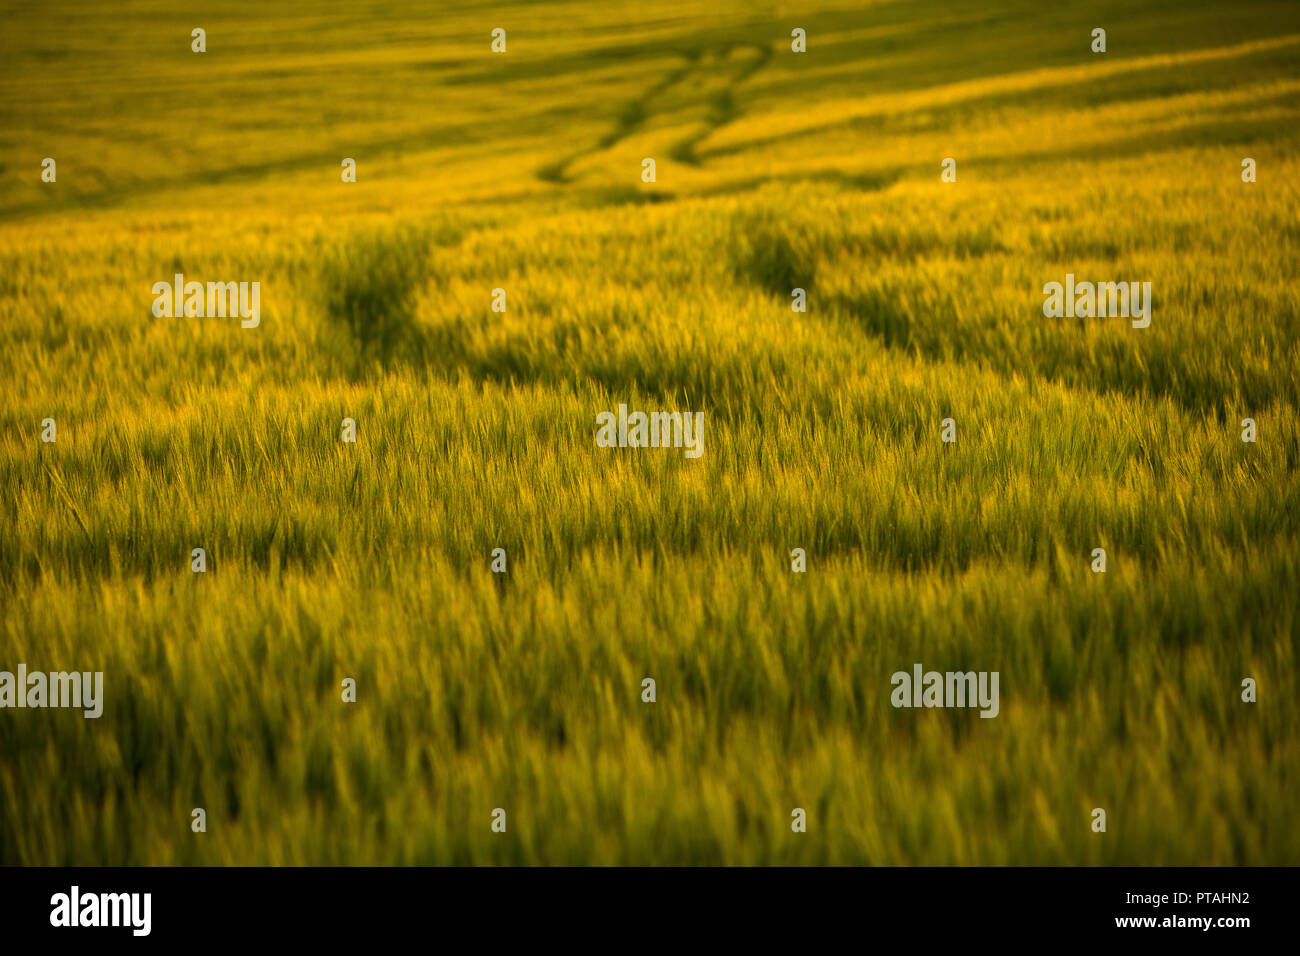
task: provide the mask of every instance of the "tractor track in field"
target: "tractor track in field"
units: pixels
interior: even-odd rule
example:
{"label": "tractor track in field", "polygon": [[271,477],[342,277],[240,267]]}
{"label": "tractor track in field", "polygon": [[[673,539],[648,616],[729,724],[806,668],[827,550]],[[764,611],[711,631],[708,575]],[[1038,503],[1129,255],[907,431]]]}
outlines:
{"label": "tractor track in field", "polygon": [[748,80],[770,60],[773,52],[767,47],[753,43],[735,43],[716,48],[679,52],[686,62],[668,73],[639,97],[625,103],[619,111],[614,127],[591,146],[577,150],[554,162],[540,167],[535,174],[543,181],[558,184],[572,183],[570,169],[575,163],[606,150],[642,129],[648,120],[656,114],[655,99],[691,77],[711,54],[722,61],[743,50],[752,51],[753,55],[737,67],[726,86],[710,99],[705,128],[697,134],[684,138],[670,148],[669,155],[675,160],[693,165],[700,164],[695,150],[701,142],[718,129],[735,120],[739,115],[734,96],[735,89]]}

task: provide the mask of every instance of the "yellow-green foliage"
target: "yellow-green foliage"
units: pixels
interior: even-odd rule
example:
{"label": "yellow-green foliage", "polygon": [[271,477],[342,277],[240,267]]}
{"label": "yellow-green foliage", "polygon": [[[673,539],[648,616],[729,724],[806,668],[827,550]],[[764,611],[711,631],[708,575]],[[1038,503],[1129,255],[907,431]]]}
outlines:
{"label": "yellow-green foliage", "polygon": [[[98,721],[69,710],[0,710],[0,863],[537,863],[1212,864],[1300,862],[1297,660],[1300,602],[1298,179],[1300,175],[1300,9],[1290,2],[989,2],[757,5],[736,0],[508,4],[222,4],[215,13],[87,0],[11,10],[0,34],[0,670],[103,670],[107,702]],[[618,405],[706,412],[703,455],[596,448],[595,415]],[[1001,714],[891,708],[889,675],[918,661],[930,669],[1000,671]],[[1153,283],[1153,323],[1043,317],[1041,287],[1064,276]],[[261,281],[262,321],[153,317],[151,285],[178,272],[201,281]],[[208,573],[189,572],[192,547],[208,549]],[[489,572],[494,547],[507,549],[508,575]],[[39,181],[44,156],[58,160],[58,183]],[[790,52],[792,28],[808,30],[808,53]],[[807,314],[790,311],[792,287],[808,290]],[[1092,807],[1107,809],[1108,833],[1090,831]],[[357,159],[358,183],[340,182],[342,158]],[[808,833],[791,833],[792,808],[808,810]],[[1258,681],[1259,703],[1240,701],[1242,678]],[[357,444],[339,442],[342,418],[356,419]],[[1108,30],[1108,53],[1089,51],[1095,26]],[[1258,183],[1240,181],[1242,158],[1258,160]],[[190,52],[192,28],[206,28],[208,53]],[[190,832],[190,808],[202,806],[209,832]],[[957,159],[957,183],[939,181],[942,158]],[[1092,548],[1107,549],[1107,573],[1089,571]],[[1239,440],[1244,417],[1258,421],[1258,444]],[[794,547],[807,549],[808,573],[790,573]],[[508,53],[489,52],[496,26],[508,30]],[[490,832],[493,808],[508,810],[507,834]],[[939,442],[943,418],[956,419],[958,443]],[[57,443],[38,440],[45,417],[57,419]],[[657,182],[641,183],[642,158],[657,159]],[[340,701],[343,678],[357,679],[357,703]]]}

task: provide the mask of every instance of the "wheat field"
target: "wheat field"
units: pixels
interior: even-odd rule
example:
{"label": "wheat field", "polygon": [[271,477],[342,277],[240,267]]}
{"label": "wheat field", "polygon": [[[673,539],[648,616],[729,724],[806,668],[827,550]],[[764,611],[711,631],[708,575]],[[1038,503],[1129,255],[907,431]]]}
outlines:
{"label": "wheat field", "polygon": [[[103,671],[103,716],[56,708],[0,710],[0,864],[1157,864],[1299,863],[1300,435],[1300,7],[1288,2],[694,2],[360,3],[330,12],[306,3],[56,2],[7,10],[0,43],[0,670]],[[914,665],[1001,673],[1001,713],[892,707],[890,675]],[[703,412],[702,453],[597,447],[596,416],[618,407]],[[1151,320],[1044,317],[1043,286],[1066,276],[1152,283]],[[155,316],[153,284],[179,273],[201,281],[260,281],[260,325],[229,317]]]}

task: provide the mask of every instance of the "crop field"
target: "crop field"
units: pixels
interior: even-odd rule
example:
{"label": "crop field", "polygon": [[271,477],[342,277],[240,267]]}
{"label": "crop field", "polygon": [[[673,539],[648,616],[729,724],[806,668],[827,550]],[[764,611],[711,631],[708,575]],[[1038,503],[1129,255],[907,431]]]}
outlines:
{"label": "crop field", "polygon": [[[1280,2],[823,2],[215,3],[58,1],[4,5],[0,81],[0,672],[102,672],[101,713],[0,699],[0,864],[542,864],[1191,865],[1300,862],[1300,4]],[[924,670],[999,674],[998,709],[896,706],[892,674]],[[1046,285],[1077,281],[1150,283],[1149,320],[1045,314]],[[697,447],[603,447],[599,416],[626,411],[701,413]],[[258,282],[259,316],[160,314],[155,286]]]}

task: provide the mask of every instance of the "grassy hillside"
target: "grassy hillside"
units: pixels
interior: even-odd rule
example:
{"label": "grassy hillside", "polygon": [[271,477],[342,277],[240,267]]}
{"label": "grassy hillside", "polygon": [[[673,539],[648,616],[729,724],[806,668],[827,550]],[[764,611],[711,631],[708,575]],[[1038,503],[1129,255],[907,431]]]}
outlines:
{"label": "grassy hillside", "polygon": [[[732,3],[355,4],[333,13],[309,3],[182,5],[82,0],[9,11],[0,52],[0,669],[104,671],[104,716],[54,709],[0,710],[0,864],[600,863],[1273,864],[1300,862],[1300,485],[1300,9],[1294,3]],[[1001,713],[891,707],[891,673],[926,669],[1001,673]],[[705,412],[703,451],[597,448],[596,414],[618,407]],[[1043,284],[1078,279],[1152,282],[1152,323],[1043,316]],[[151,286],[180,272],[197,281],[260,281],[262,320],[153,316]],[[1092,28],[1107,29],[1107,53],[1090,52]],[[1258,183],[1241,182],[1242,158],[1258,161]],[[192,28],[207,30],[207,53],[190,52]],[[490,52],[492,28],[507,30],[507,53]],[[807,53],[790,52],[792,28],[807,30]],[[492,549],[506,549],[508,573],[491,573]],[[208,551],[207,573],[190,572],[194,547]],[[940,182],[943,158],[957,159],[957,182]],[[341,419],[356,420],[356,444],[340,442]],[[807,573],[791,572],[791,549],[806,549]]]}

